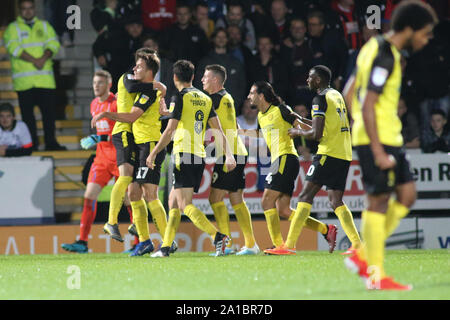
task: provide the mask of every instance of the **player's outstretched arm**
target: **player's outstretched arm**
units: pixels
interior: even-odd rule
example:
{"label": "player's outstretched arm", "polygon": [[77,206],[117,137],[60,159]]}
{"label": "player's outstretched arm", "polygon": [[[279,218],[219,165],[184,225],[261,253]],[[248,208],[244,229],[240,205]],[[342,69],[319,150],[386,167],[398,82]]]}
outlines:
{"label": "player's outstretched arm", "polygon": [[253,129],[244,129],[238,128],[238,130],[237,130],[239,135],[255,138],[259,138],[259,130]]}
{"label": "player's outstretched arm", "polygon": [[155,90],[159,90],[161,93],[161,98],[163,98],[165,97],[167,92],[167,88],[163,83],[156,81],[153,82],[153,87]]}
{"label": "player's outstretched arm", "polygon": [[166,128],[161,136],[159,141],[153,149],[149,155],[146,160],[146,163],[149,168],[153,169],[155,164],[156,155],[164,149],[170,142],[171,141],[176,129],[178,125],[179,120],[175,119],[170,119]]}
{"label": "player's outstretched arm", "polygon": [[112,120],[121,122],[132,123],[136,121],[143,113],[144,111],[140,108],[136,107],[132,107],[130,113],[105,112],[102,112],[93,117],[91,121],[91,126],[93,129],[96,125],[96,122],[101,119],[103,118],[107,118]]}
{"label": "player's outstretched arm", "polygon": [[215,132],[217,132],[219,136],[217,138],[221,139],[222,143],[222,144],[225,148],[225,152],[226,158],[225,163],[227,167],[228,171],[233,171],[236,166],[236,162],[234,158],[233,153],[229,144],[223,131],[219,120],[217,116],[213,117],[212,117],[208,120],[208,124],[209,124],[211,128],[215,129]]}
{"label": "player's outstretched arm", "polygon": [[288,133],[291,138],[294,138],[298,136],[302,136],[308,139],[318,141],[322,138],[323,134],[324,127],[325,121],[324,117],[318,116],[313,118],[312,123],[312,127],[296,119],[293,125],[294,127],[288,130]]}

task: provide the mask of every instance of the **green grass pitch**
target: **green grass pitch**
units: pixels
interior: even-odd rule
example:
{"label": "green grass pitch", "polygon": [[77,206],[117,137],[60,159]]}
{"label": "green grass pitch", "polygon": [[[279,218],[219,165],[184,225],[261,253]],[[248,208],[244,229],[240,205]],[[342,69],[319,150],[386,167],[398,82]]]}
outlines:
{"label": "green grass pitch", "polygon": [[0,299],[152,299],[159,300],[210,299],[265,300],[344,299],[450,299],[450,255],[448,250],[391,250],[386,253],[386,271],[400,282],[413,284],[414,288],[411,292],[368,292],[358,278],[347,270],[343,263],[344,257],[337,252],[331,254],[327,252],[309,251],[298,252],[296,256],[238,256],[210,257],[208,253],[176,253],[169,258],[154,259],[147,256],[130,258],[125,254],[92,254],[36,255],[0,256]]}

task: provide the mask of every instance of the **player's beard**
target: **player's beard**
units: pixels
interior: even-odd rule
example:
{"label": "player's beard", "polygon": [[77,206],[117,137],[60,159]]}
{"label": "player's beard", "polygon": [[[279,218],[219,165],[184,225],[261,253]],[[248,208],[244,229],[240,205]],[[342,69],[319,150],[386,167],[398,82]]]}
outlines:
{"label": "player's beard", "polygon": [[403,48],[402,47],[402,51],[406,52],[407,56],[411,56],[414,52],[414,49],[412,41],[412,37],[406,41],[406,42]]}

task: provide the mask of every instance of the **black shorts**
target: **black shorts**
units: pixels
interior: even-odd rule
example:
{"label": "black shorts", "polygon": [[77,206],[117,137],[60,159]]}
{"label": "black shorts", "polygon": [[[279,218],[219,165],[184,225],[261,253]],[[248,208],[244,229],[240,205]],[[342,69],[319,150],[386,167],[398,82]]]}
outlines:
{"label": "black shorts", "polygon": [[130,163],[133,167],[136,163],[136,147],[134,141],[134,137],[132,133],[124,131],[113,135],[112,136],[112,142],[116,150],[116,154],[117,166],[119,166],[125,163]]}
{"label": "black shorts", "polygon": [[146,164],[146,160],[150,153],[157,143],[158,142],[148,142],[141,144],[136,144],[137,156],[138,161],[134,167],[133,183],[134,182],[141,184],[148,183],[150,184],[159,185],[160,178],[161,166],[164,161],[166,153],[166,150],[163,150],[157,154],[155,161],[155,165],[154,169],[150,169]]}
{"label": "black shorts", "polygon": [[349,169],[351,161],[340,159],[325,155],[316,155],[313,159],[312,163],[309,168],[306,175],[306,180],[321,186],[325,185],[327,188],[327,190],[338,190],[345,191],[346,182]]}
{"label": "black shorts", "polygon": [[224,171],[225,167],[225,156],[218,159],[214,167],[214,169],[211,187],[219,189],[226,190],[231,192],[235,192],[241,189],[245,189],[245,175],[244,171],[246,164],[247,160],[247,156],[240,156],[234,155],[237,164],[234,170],[227,172]]}
{"label": "black shorts", "polygon": [[193,188],[195,193],[198,192],[202,179],[205,166],[204,158],[199,157],[195,155],[187,153],[179,153],[173,155],[174,159],[174,171],[173,175],[174,181],[174,189],[183,188]]}
{"label": "black shorts", "polygon": [[291,196],[295,188],[295,182],[299,172],[300,166],[299,159],[296,155],[290,154],[285,154],[276,159],[271,165],[270,172],[267,176],[264,188],[280,192]]}
{"label": "black shorts", "polygon": [[375,194],[390,193],[395,190],[395,186],[414,181],[412,173],[411,173],[409,161],[403,148],[383,145],[385,152],[393,156],[396,161],[396,166],[392,169],[384,170],[380,170],[378,166],[375,165],[374,157],[369,145],[365,145],[363,146],[357,146],[356,149],[359,159],[362,175],[362,179],[365,190],[368,194]]}

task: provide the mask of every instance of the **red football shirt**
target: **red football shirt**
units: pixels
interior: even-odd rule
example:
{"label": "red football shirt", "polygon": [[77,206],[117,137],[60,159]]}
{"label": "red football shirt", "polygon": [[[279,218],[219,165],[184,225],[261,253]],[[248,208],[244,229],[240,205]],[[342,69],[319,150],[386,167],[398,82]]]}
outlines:
{"label": "red football shirt", "polygon": [[[92,117],[93,117],[101,112],[107,111],[112,112],[117,112],[117,104],[116,99],[114,94],[110,92],[108,98],[102,102],[98,97],[94,99],[91,103],[90,110]],[[96,157],[100,157],[107,158],[104,160],[116,161],[116,152],[114,147],[111,141],[102,141],[97,144],[97,148]],[[114,127],[115,121],[107,118],[102,118],[96,122],[97,135],[107,135],[111,136],[112,131]]]}

